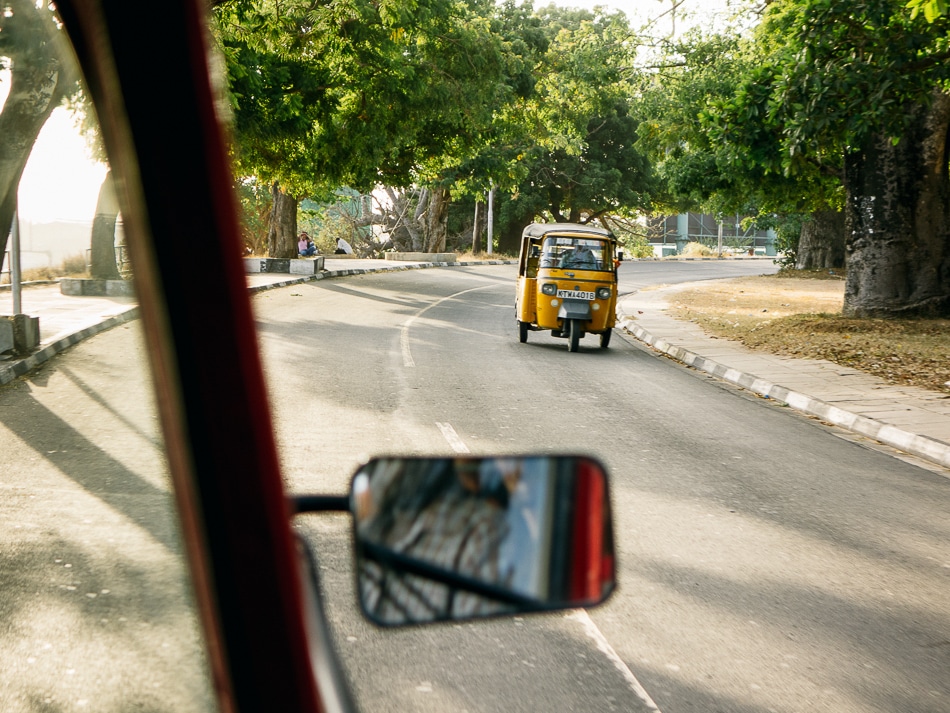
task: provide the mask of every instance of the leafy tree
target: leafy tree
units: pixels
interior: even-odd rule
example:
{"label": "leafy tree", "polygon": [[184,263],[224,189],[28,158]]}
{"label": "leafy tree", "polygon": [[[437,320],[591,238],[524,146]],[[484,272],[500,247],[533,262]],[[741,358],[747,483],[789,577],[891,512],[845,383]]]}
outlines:
{"label": "leafy tree", "polygon": [[644,117],[641,143],[656,162],[663,189],[658,199],[668,210],[683,211],[696,210],[718,214],[738,213],[754,216],[758,228],[805,224],[805,241],[799,246],[797,237],[783,240],[787,259],[793,252],[805,266],[820,263],[838,267],[843,261],[844,232],[835,228],[843,197],[840,147],[816,153],[787,164],[783,154],[781,129],[770,121],[771,76],[769,45],[735,34],[706,36],[694,35],[670,47],[669,53],[656,64],[639,107]]}
{"label": "leafy tree", "polygon": [[[790,213],[815,211],[823,200],[832,209],[842,191],[849,267],[844,312],[852,316],[945,313],[950,307],[950,261],[947,162],[948,113],[945,89],[950,73],[946,17],[914,18],[899,0],[867,0],[845,4],[828,0],[777,0],[769,4],[748,50],[742,47],[751,59],[738,65],[731,88],[727,82],[708,94],[687,140],[702,148],[684,153],[691,161],[675,167],[687,178],[682,185],[699,186],[703,168],[716,190],[702,196],[711,202],[749,199],[757,206]],[[725,169],[734,171],[735,178],[722,182]],[[807,198],[795,210],[795,198]],[[710,142],[702,147],[703,132]]]}
{"label": "leafy tree", "polygon": [[865,0],[845,4],[824,0],[787,0],[770,4],[760,31],[782,48],[776,52],[770,80],[770,121],[781,130],[781,145],[786,167],[834,147],[842,151],[848,267],[843,313],[852,316],[930,315],[950,313],[950,183],[947,166],[950,147],[950,95],[946,91],[950,73],[949,20],[943,15],[930,22],[908,13],[902,0]]}
{"label": "leafy tree", "polygon": [[530,75],[512,73],[510,101],[496,114],[497,141],[479,156],[508,197],[499,195],[500,249],[516,252],[522,227],[538,217],[577,222],[596,221],[625,208],[642,208],[649,204],[653,186],[650,165],[636,147],[639,121],[630,113],[631,75],[637,42],[623,13],[606,13],[549,6],[528,17],[520,7],[505,5],[499,15],[499,30],[507,40],[521,32],[531,42],[507,42],[511,52],[510,67],[531,67]]}
{"label": "leafy tree", "polygon": [[446,0],[423,0],[410,6],[397,1],[335,0],[317,5],[301,0],[277,3],[272,0],[246,0],[217,6],[219,31],[228,61],[229,81],[235,108],[235,153],[238,170],[274,185],[274,241],[269,247],[270,254],[292,255],[297,199],[345,184],[365,191],[380,182],[399,186],[421,178],[444,191],[441,157],[464,151],[473,126],[483,119],[497,72],[498,54],[486,22],[464,4]]}
{"label": "leafy tree", "polygon": [[947,14],[950,7],[946,0],[909,0],[906,6],[912,10],[911,19],[916,19],[917,15],[922,11],[928,22],[934,22]]}

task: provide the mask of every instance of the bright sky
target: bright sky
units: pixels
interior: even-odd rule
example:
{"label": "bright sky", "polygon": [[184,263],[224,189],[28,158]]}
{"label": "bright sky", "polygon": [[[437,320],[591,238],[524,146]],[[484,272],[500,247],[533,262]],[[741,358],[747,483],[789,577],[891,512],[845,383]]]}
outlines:
{"label": "bright sky", "polygon": [[77,131],[70,115],[63,109],[56,109],[38,138],[21,181],[19,193],[19,209],[21,220],[33,222],[63,221],[93,221],[99,189],[106,175],[106,165],[90,160],[84,140]]}
{"label": "bright sky", "polygon": [[[640,27],[653,20],[657,20],[654,31],[657,35],[670,35],[674,30],[678,34],[698,25],[710,28],[719,17],[727,13],[731,0],[554,0],[554,4],[567,7],[580,7],[592,9],[596,6],[622,11],[630,20],[634,27]],[[547,5],[550,0],[535,0],[535,7]],[[675,2],[676,10],[671,11]]]}

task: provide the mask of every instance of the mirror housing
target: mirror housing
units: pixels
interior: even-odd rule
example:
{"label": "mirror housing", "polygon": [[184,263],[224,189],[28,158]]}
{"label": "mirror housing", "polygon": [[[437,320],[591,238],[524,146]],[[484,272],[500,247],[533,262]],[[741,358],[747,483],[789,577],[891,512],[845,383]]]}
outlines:
{"label": "mirror housing", "polygon": [[445,458],[374,458],[354,475],[351,494],[360,604],[366,616],[379,625],[390,626],[591,606],[603,602],[616,586],[615,557],[607,473],[599,462],[585,456],[476,457],[464,456]]}

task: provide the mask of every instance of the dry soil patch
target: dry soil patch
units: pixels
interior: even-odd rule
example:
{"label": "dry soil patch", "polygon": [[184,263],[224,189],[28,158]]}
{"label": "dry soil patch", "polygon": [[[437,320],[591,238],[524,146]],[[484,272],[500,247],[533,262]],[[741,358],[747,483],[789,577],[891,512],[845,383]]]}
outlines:
{"label": "dry soil patch", "polygon": [[916,320],[847,319],[839,315],[843,302],[844,278],[826,271],[818,277],[757,276],[695,284],[669,295],[670,313],[677,318],[692,320],[711,334],[739,341],[751,348],[794,357],[824,359],[873,374],[890,382],[950,393],[950,319]]}

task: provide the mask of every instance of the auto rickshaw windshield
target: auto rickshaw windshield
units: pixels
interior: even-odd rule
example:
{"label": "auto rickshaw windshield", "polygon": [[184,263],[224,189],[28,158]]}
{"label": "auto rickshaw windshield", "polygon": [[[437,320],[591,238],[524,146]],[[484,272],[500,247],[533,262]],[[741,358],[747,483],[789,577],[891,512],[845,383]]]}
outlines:
{"label": "auto rickshaw windshield", "polygon": [[606,241],[594,239],[557,236],[550,236],[544,239],[541,263],[541,267],[550,268],[568,268],[594,270],[610,270],[610,263],[606,256],[607,246]]}

